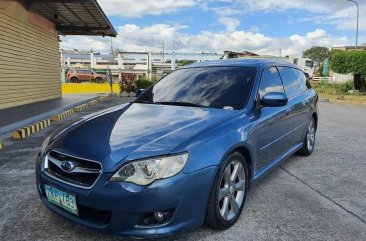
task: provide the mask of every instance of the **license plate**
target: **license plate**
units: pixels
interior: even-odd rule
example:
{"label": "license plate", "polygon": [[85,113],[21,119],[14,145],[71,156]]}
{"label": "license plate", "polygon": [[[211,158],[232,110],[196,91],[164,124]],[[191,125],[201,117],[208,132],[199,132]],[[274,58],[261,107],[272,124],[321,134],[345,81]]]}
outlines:
{"label": "license plate", "polygon": [[60,207],[73,214],[78,215],[78,209],[76,204],[76,200],[75,196],[64,192],[50,186],[46,185],[45,186],[45,190],[48,201]]}

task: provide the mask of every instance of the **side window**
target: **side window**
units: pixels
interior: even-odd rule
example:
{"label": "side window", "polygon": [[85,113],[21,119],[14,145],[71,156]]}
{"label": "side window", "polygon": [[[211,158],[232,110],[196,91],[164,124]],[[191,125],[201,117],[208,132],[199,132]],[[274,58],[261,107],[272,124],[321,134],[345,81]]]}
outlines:
{"label": "side window", "polygon": [[262,75],[261,81],[258,93],[259,93],[260,99],[267,93],[270,92],[279,92],[283,93],[284,91],[283,85],[281,79],[277,70],[276,67],[272,67],[265,69]]}
{"label": "side window", "polygon": [[83,74],[84,73],[83,70],[79,70],[79,69],[75,71],[79,74]]}
{"label": "side window", "polygon": [[297,69],[288,67],[279,67],[278,69],[284,84],[285,91],[289,99],[290,98],[296,96],[306,91],[307,89],[305,76],[303,72]]}

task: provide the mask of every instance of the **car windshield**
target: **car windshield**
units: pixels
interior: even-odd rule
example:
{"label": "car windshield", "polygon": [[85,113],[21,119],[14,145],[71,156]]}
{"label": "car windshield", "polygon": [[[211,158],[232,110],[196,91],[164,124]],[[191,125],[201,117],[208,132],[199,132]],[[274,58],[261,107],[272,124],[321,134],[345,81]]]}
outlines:
{"label": "car windshield", "polygon": [[173,105],[195,106],[225,109],[244,109],[255,78],[256,72],[256,68],[252,67],[203,67],[201,68],[194,68],[180,69],[173,72],[165,77],[141,95],[136,101],[137,102]]}

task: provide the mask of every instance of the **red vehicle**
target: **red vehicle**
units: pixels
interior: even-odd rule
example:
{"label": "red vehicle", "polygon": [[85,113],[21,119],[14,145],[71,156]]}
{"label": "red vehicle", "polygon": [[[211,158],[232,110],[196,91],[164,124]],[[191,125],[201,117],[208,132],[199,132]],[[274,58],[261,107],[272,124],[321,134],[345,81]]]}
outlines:
{"label": "red vehicle", "polygon": [[96,82],[100,83],[103,82],[107,79],[107,76],[102,74],[99,74],[91,70],[83,69],[70,69],[67,75],[67,79],[72,83],[90,82],[93,78]]}

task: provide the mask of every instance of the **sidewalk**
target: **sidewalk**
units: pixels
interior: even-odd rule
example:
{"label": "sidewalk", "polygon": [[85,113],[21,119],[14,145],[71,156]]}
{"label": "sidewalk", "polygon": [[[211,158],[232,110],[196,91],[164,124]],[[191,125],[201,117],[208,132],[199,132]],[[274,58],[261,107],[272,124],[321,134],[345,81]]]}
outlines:
{"label": "sidewalk", "polygon": [[76,95],[66,95],[64,94],[62,98],[58,99],[39,102],[16,107],[9,108],[0,110],[0,136],[27,125],[31,124],[40,120],[49,118],[56,114],[70,109],[96,98],[101,95],[96,94]]}

